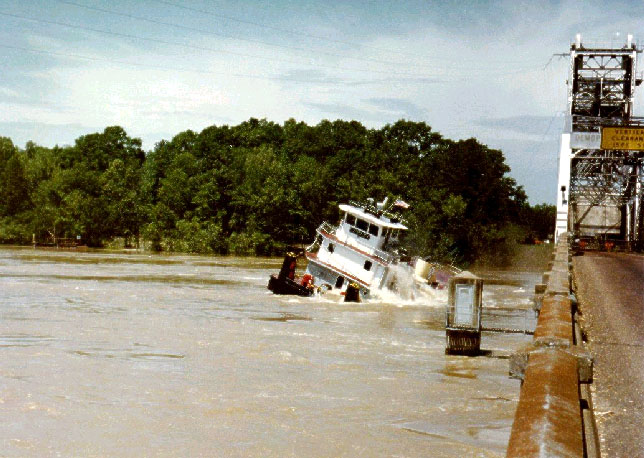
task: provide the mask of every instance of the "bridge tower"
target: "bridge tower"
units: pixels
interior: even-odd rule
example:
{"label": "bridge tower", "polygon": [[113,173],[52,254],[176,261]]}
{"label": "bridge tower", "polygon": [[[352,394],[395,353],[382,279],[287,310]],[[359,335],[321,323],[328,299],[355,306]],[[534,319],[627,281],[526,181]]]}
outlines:
{"label": "bridge tower", "polygon": [[633,116],[634,89],[642,83],[642,76],[637,74],[637,57],[641,52],[629,34],[625,44],[621,45],[582,42],[578,34],[570,49],[570,67],[568,81],[568,111],[560,145],[555,238],[568,231],[583,244],[598,248],[620,245],[627,249],[633,249],[644,242],[644,212],[643,208],[644,164],[644,118]]}

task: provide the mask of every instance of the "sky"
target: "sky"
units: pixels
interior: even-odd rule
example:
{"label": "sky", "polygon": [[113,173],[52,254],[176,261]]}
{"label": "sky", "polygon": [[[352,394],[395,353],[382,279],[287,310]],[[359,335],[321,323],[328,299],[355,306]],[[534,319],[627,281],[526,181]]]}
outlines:
{"label": "sky", "polygon": [[[523,186],[532,204],[555,202],[559,140],[567,105],[566,83],[569,61],[567,54],[578,32],[583,42],[624,43],[629,32],[644,42],[644,1],[495,1],[265,0],[0,0],[0,136],[10,137],[19,148],[29,141],[46,146],[73,144],[76,138],[117,124],[131,136],[142,138],[144,150],[152,150],[157,142],[189,129],[198,132],[211,125],[234,125],[253,117],[281,123],[290,118],[313,125],[324,119],[356,120],[373,129],[400,119],[425,122],[445,137],[456,140],[474,137],[491,148],[502,150],[511,169],[510,175]],[[636,92],[635,115],[642,115],[644,88]]]}

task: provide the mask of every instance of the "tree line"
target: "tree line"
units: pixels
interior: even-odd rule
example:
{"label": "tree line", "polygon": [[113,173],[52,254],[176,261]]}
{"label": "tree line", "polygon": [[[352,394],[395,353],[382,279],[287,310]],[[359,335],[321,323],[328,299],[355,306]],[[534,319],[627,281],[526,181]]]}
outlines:
{"label": "tree line", "polygon": [[28,142],[24,149],[16,147],[9,138],[0,137],[0,243],[25,244],[51,237],[80,237],[87,245],[99,247],[120,236],[132,247],[143,241],[149,249],[200,253],[278,255],[289,244],[310,242],[321,221],[337,222],[339,203],[369,198],[400,197],[410,204],[407,216],[410,230],[405,242],[410,254],[467,262],[502,249],[508,241],[530,237],[546,238],[554,227],[554,207],[547,205],[530,206],[522,187],[506,174],[510,171],[501,151],[489,148],[473,139],[455,141],[443,137],[424,122],[401,121],[372,130],[355,121],[323,121],[313,126],[291,119],[281,124],[252,118],[235,126],[211,126],[198,133],[189,130],[157,143],[152,151],[144,152],[140,139],[130,137],[121,126],[107,127],[103,132],[81,136],[70,146],[48,148]]}

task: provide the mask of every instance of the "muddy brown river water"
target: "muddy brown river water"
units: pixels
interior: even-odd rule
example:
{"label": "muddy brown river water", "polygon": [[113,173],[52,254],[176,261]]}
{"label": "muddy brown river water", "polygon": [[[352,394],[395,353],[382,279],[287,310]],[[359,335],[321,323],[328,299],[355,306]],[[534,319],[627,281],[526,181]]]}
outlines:
{"label": "muddy brown river water", "polygon": [[[482,346],[489,354],[475,358],[445,355],[444,309],[447,298],[443,291],[418,295],[411,301],[386,293],[360,304],[343,304],[334,296],[303,298],[273,296],[266,288],[269,274],[278,271],[281,259],[156,255],[133,253],[40,251],[29,248],[0,248],[0,457],[141,457],[145,456],[220,457],[238,456],[301,457],[415,456],[450,457],[504,455],[519,394],[519,381],[508,379],[508,354],[532,338],[521,334],[483,334]],[[484,289],[485,307],[529,308],[534,284],[540,279],[540,272],[516,271],[478,271],[489,282]],[[497,326],[534,327],[533,317],[501,318],[488,314],[484,321]]]}

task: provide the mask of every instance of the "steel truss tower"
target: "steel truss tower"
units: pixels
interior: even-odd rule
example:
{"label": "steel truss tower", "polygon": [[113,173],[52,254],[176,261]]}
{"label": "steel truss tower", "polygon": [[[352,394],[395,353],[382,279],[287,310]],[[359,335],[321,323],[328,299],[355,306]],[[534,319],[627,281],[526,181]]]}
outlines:
{"label": "steel truss tower", "polygon": [[643,187],[644,183],[644,118],[633,117],[634,90],[643,80],[636,72],[637,55],[642,52],[633,42],[630,34],[625,45],[621,46],[582,43],[579,35],[570,50],[570,69],[568,81],[568,114],[560,145],[557,207],[556,240],[562,233],[571,232],[581,243],[601,248],[619,245],[631,250],[644,241]]}

